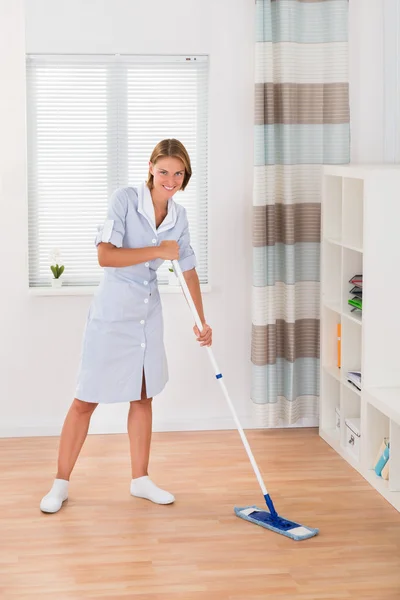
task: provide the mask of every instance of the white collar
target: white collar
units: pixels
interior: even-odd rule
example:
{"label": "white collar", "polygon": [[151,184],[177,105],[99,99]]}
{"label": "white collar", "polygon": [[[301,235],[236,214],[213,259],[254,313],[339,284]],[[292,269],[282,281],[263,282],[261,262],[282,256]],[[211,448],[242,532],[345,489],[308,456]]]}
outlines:
{"label": "white collar", "polygon": [[177,218],[175,201],[171,197],[168,201],[168,211],[164,220],[161,224],[158,229],[156,228],[154,207],[150,191],[145,181],[138,186],[138,212],[143,215],[150,225],[155,233],[158,234],[168,230],[175,226]]}

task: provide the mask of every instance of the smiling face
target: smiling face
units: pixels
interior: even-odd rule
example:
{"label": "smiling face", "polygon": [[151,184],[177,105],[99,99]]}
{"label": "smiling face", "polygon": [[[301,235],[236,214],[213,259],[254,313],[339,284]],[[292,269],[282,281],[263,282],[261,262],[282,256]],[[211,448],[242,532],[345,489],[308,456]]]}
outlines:
{"label": "smiling face", "polygon": [[192,171],[190,159],[186,149],[182,143],[178,140],[173,138],[160,141],[154,149],[150,157],[148,178],[146,183],[154,198],[154,193],[161,200],[168,199],[179,190],[184,191],[190,180],[192,175]]}
{"label": "smiling face", "polygon": [[149,162],[149,170],[153,177],[153,189],[161,199],[162,198],[168,199],[181,189],[185,178],[185,165],[179,158],[168,156],[159,158],[156,163]]}

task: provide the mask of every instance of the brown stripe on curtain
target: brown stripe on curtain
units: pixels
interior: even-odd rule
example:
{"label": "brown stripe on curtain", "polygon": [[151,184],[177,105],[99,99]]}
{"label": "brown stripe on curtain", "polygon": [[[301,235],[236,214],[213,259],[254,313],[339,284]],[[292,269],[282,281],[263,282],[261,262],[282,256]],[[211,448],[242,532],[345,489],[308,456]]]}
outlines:
{"label": "brown stripe on curtain", "polygon": [[283,320],[277,320],[275,324],[260,326],[252,325],[252,334],[251,360],[256,365],[274,364],[277,358],[283,358],[290,362],[294,362],[296,359],[306,357],[319,358],[320,321],[315,319],[301,319],[293,323],[288,323]]}
{"label": "brown stripe on curtain", "polygon": [[267,83],[257,83],[255,87],[255,125],[280,123],[285,124],[330,124],[349,123],[349,88],[347,83],[324,83],[308,84],[285,83],[281,84]]}
{"label": "brown stripe on curtain", "polygon": [[279,204],[253,207],[253,247],[271,246],[278,243],[292,244],[302,242],[320,242],[320,234],[321,208],[319,203],[304,203],[291,205]]}

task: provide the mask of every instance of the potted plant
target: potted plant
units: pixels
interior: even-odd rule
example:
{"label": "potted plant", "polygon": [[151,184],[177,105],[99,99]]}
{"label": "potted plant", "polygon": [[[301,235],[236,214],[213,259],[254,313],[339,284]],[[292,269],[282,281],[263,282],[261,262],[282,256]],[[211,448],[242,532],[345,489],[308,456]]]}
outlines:
{"label": "potted plant", "polygon": [[63,282],[62,283],[61,277],[65,269],[64,265],[60,264],[62,263],[60,251],[58,249],[54,249],[50,257],[51,261],[50,268],[54,278],[51,279],[52,287],[57,288],[61,287]]}
{"label": "potted plant", "polygon": [[179,285],[179,281],[172,267],[169,267],[168,272],[168,284],[174,286],[175,286]]}

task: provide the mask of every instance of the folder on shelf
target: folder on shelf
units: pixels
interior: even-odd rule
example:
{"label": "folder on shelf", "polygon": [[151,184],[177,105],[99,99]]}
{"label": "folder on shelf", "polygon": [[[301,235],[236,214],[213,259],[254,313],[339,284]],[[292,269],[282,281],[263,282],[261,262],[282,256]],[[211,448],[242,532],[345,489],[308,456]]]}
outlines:
{"label": "folder on shelf", "polygon": [[348,304],[352,307],[351,312],[353,312],[357,310],[362,311],[362,292],[363,278],[362,274],[355,274],[349,281],[353,286],[349,293],[352,294],[352,297],[348,299]]}
{"label": "folder on shelf", "polygon": [[359,286],[355,286],[350,290],[350,294],[352,294],[356,296],[357,297],[362,298],[362,288],[358,287]]}
{"label": "folder on shelf", "polygon": [[363,282],[363,275],[361,274],[355,274],[349,281],[349,283],[351,283],[355,286],[362,288]]}
{"label": "folder on shelf", "polygon": [[347,376],[347,380],[358,389],[361,390],[361,372],[359,371],[348,371]]}
{"label": "folder on shelf", "polygon": [[362,298],[356,297],[355,297],[348,300],[348,304],[353,307],[352,311],[354,310],[358,310],[362,311]]}

